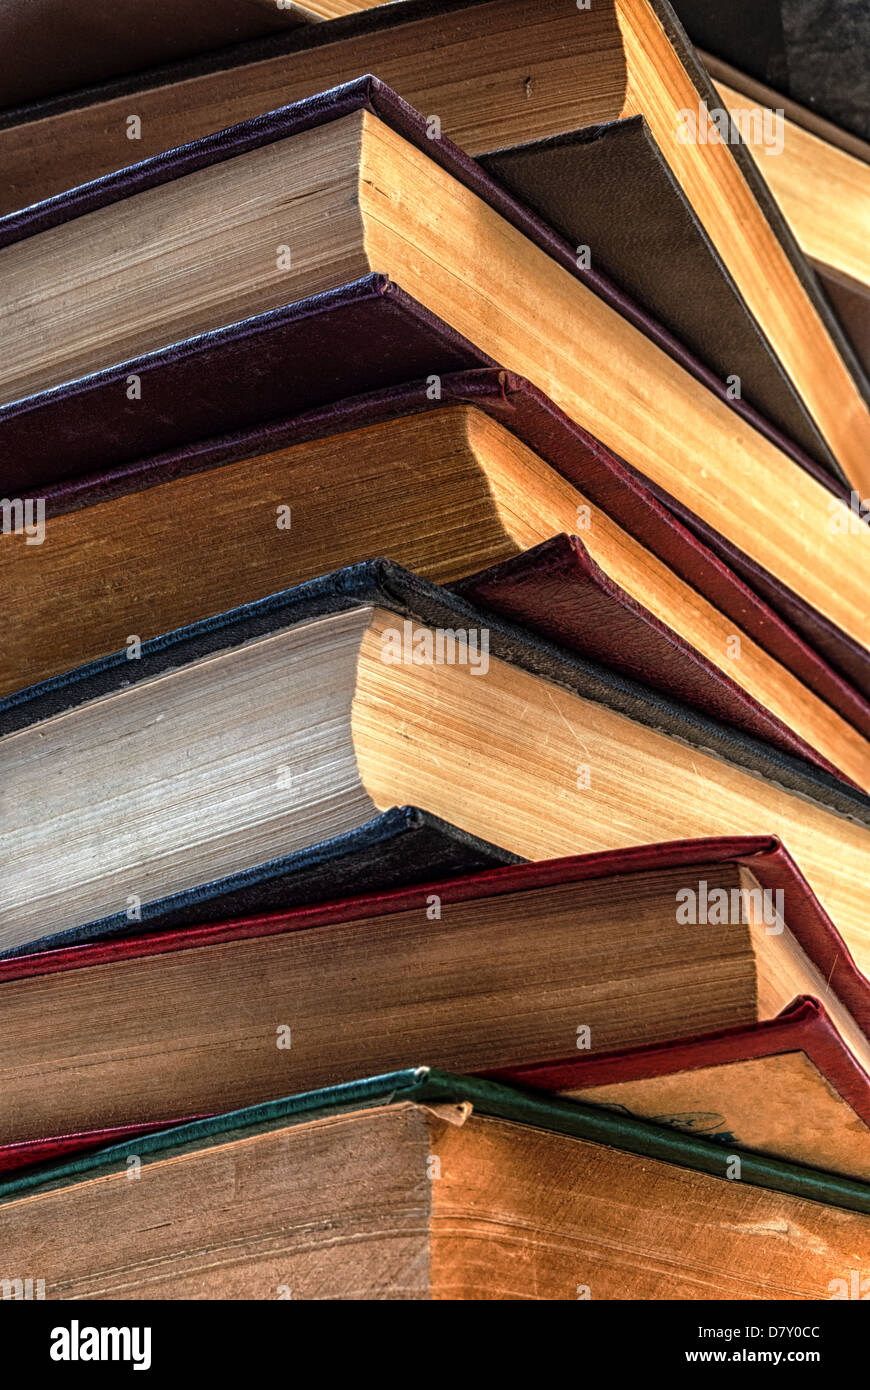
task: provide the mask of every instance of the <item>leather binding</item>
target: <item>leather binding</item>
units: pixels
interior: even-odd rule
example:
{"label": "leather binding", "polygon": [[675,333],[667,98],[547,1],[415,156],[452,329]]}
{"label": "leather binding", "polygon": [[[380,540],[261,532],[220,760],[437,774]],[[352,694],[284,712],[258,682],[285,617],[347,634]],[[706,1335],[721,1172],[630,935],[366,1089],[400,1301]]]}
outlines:
{"label": "leather binding", "polygon": [[[406,380],[496,365],[383,275],[371,274],[349,284],[194,339],[0,409],[0,446],[3,486],[9,495],[27,495],[51,483],[104,469],[117,469],[151,453],[194,448],[196,441],[261,426],[272,419],[323,408],[347,396],[376,391]],[[127,401],[125,381],[131,371],[142,379],[142,401]]]}
{"label": "leather binding", "polygon": [[[783,892],[783,914],[794,937],[865,1033],[870,1033],[870,986],[853,962],[845,944],[785,847],[776,837],[717,837],[649,845],[568,858],[494,868],[448,881],[352,897],[294,911],[119,940],[47,950],[0,962],[0,992],[4,982],[225,943],[234,940],[323,928],[337,923],[391,915],[420,907],[433,892],[446,904],[481,900],[573,882],[586,882],[680,868],[689,873],[720,863],[747,867],[764,890]],[[789,1052],[804,1051],[863,1124],[870,1125],[870,1081],[816,1000],[802,996],[773,1020],[640,1048],[540,1064],[530,1064],[487,1073],[487,1079],[548,1094]],[[127,1125],[83,1134],[59,1136],[0,1147],[0,1173],[137,1135],[137,1154],[145,1126]]]}
{"label": "leather binding", "polygon": [[122,912],[29,943],[0,954],[0,960],[63,947],[79,947],[84,943],[108,937],[119,940],[210,922],[227,917],[256,914],[314,904],[339,896],[387,891],[437,878],[452,879],[491,867],[522,862],[519,857],[413,806],[389,808],[360,828],[248,870],[142,905],[140,918],[132,923]]}
{"label": "leather binding", "polygon": [[[841,356],[866,403],[870,403],[870,382],[824,295],[820,294],[817,281],[796,239],[748,149],[739,139],[729,147],[752,194],[787,255],[796,276]],[[714,86],[703,64],[695,51],[668,0],[647,0],[679,56],[701,99],[709,110],[720,108],[720,102]],[[757,23],[753,0],[741,0],[741,5],[752,5],[753,25]],[[764,0],[775,4],[778,0]],[[834,0],[839,5],[844,0]]]}
{"label": "leather binding", "polygon": [[373,605],[437,628],[487,628],[491,654],[608,706],[641,723],[666,732],[726,760],[749,769],[857,821],[870,824],[870,798],[822,770],[664,696],[593,661],[569,654],[507,621],[476,608],[457,595],[385,559],[374,558],[217,615],[143,643],[133,680],[125,653],[120,651],[0,700],[0,734],[11,733],[210,654],[325,614]]}
{"label": "leather binding", "polygon": [[[480,6],[485,27],[487,0],[404,0],[400,7],[383,5],[324,24],[302,25],[293,32],[202,55],[187,62],[172,65],[54,99],[36,103],[0,114],[0,129],[156,87],[325,44],[345,38],[410,27],[417,21],[425,22],[444,16],[445,32],[451,32],[450,14]],[[757,203],[783,247],[804,290],[851,373],[861,394],[870,404],[870,384],[805,261],[795,239],[746,148],[740,142],[731,146],[732,154]],[[719,104],[714,87],[667,0],[648,0],[650,9],[666,33],[698,93],[710,110]],[[599,18],[604,17],[618,36],[618,20],[611,0],[599,6]],[[521,46],[517,53],[517,63],[523,62]]]}
{"label": "leather binding", "polygon": [[[805,614],[810,627],[813,613],[794,595],[770,581],[770,600],[766,603],[685,526],[677,520],[666,492],[654,498],[646,481],[520,376],[484,366],[441,375],[441,400],[432,400],[425,378],[354,396],[215,439],[198,441],[117,467],[48,484],[38,482],[41,467],[32,458],[24,486],[39,489],[50,517],[224,464],[308,440],[448,405],[470,405],[487,413],[522,440],[723,613],[855,727],[870,738],[870,705],[834,668],[846,664],[866,690],[870,691],[870,655],[833,627],[827,662],[776,613],[776,595],[788,592],[795,615]],[[396,317],[395,332],[406,335],[408,363],[425,359],[426,348],[415,337],[418,325],[421,340],[432,323],[422,310],[414,317],[412,300],[406,321]],[[301,322],[306,335],[312,324],[324,310],[317,308]],[[377,302],[385,314],[393,312],[392,294]],[[43,470],[62,472],[50,456],[43,455]],[[428,361],[439,362],[439,345],[433,341]],[[315,329],[313,335],[322,340],[329,330]],[[397,290],[399,308],[407,301]]]}
{"label": "leather binding", "polygon": [[[462,598],[384,559],[355,565],[143,643],[133,679],[124,653],[117,653],[0,700],[0,733],[11,733],[211,654],[325,614],[373,605],[436,628],[487,629],[490,654],[616,710],[630,718],[762,776],[862,824],[870,825],[870,798],[827,770],[688,707],[579,654],[572,655],[506,620],[473,607]],[[224,895],[246,889],[250,878],[257,889],[295,867],[280,860],[242,875],[208,884],[203,893],[205,915],[220,915],[215,906]],[[75,928],[76,935],[53,938],[80,941],[129,930],[130,924],[123,912]],[[156,926],[169,914],[183,913],[187,921],[191,900],[171,897],[143,904],[142,919]]]}
{"label": "leather binding", "polygon": [[[0,1146],[0,1183],[5,1174],[59,1161],[72,1154],[85,1154],[97,1149],[158,1132],[169,1126],[154,1126],[145,1121],[96,1130],[24,1141]],[[175,1122],[180,1123],[200,1117],[187,1116]]]}
{"label": "leather binding", "polygon": [[[802,601],[772,574],[652,480],[646,478],[626,463],[625,467],[644,483],[652,494],[726,565],[775,610],[781,618],[866,698],[870,698],[868,650],[843,632],[824,615]],[[856,518],[861,514],[853,509],[851,514]]]}
{"label": "leather binding", "polygon": [[[383,388],[402,380],[496,364],[380,275],[368,275],[357,282],[228,326],[0,408],[0,449],[3,459],[2,486],[12,495],[58,480],[58,457],[65,477],[121,466],[156,450],[164,451],[330,403],[346,395]],[[427,141],[422,119],[375,78],[366,77],[101,179],[0,221],[0,244],[7,244],[171,178],[365,107],[370,109],[485,198],[492,206],[719,394],[725,388],[681,346],[594,270],[579,271],[571,248],[492,181],[477,165],[447,140]],[[833,627],[817,618],[763,571],[746,563],[740,574],[763,585],[762,597],[864,695],[870,696],[866,653]],[[848,500],[846,489],[785,440],[776,441],[837,495]],[[127,400],[125,382],[131,372],[141,377],[148,408]],[[294,360],[294,373],[286,373],[285,361]],[[681,518],[691,526],[692,514],[685,509]],[[745,402],[729,402],[746,414]],[[734,549],[732,569],[741,555]]]}
{"label": "leather binding", "polygon": [[[283,382],[286,359],[281,352],[271,363],[252,362],[246,353],[282,346],[280,328],[296,316],[288,305],[0,407],[0,449],[14,475],[33,452],[44,454],[48,445],[75,444],[69,467],[94,468],[100,458],[92,427],[79,435],[89,416],[107,409],[110,416],[96,436],[109,434],[110,445],[118,428],[129,448],[133,427],[139,430],[138,452],[145,452],[148,427],[158,448],[262,421],[275,413],[299,409],[305,382],[316,394],[306,404],[324,403],[343,394],[336,373],[322,373],[323,355],[291,384]],[[424,119],[375,76],[366,76],[126,168],[0,219],[0,248],[169,181],[366,108],[449,172],[619,313],[722,401],[838,495],[847,496],[847,479],[834,459],[818,464],[742,399],[731,399],[725,384],[669,332],[596,269],[578,267],[575,249],[486,174],[480,165],[445,137],[429,141]],[[128,408],[122,384],[130,373],[147,379],[151,412]],[[236,358],[231,392],[220,390],[227,357]],[[379,379],[366,381],[367,388],[385,384],[383,364],[376,360],[366,368]],[[425,374],[409,365],[404,377]],[[111,448],[107,461],[124,462]],[[195,380],[190,371],[193,358],[198,358]],[[356,345],[366,338],[350,339],[351,354]],[[237,410],[228,403],[240,394]],[[185,433],[169,438],[172,427]],[[203,415],[209,406],[221,413]],[[807,272],[818,299],[815,279]],[[269,330],[278,330],[278,345]]]}
{"label": "leather binding", "polygon": [[[865,164],[870,164],[870,144],[820,116],[811,110],[703,51],[699,50],[699,55],[711,78],[736,90],[750,103],[782,111],[786,120]],[[820,290],[841,327],[865,373],[870,373],[870,287],[839,269],[807,256],[807,261],[818,279]],[[827,64],[824,76],[829,79],[833,74],[833,66]]]}
{"label": "leather binding", "polygon": [[478,156],[484,168],[574,246],[589,246],[592,261],[611,281],[643,307],[724,382],[735,373],[755,410],[828,470],[833,458],[807,409],[756,322],[658,146],[644,117],[639,115]]}
{"label": "leather binding", "polygon": [[[485,1079],[455,1076],[423,1065],[262,1104],[136,1138],[136,1154],[143,1166],[180,1152],[187,1146],[200,1147],[242,1136],[249,1130],[306,1122],[312,1118],[406,1101],[423,1104],[470,1103],[478,1113],[534,1126],[704,1172],[727,1182],[729,1154],[720,1144],[605,1110],[518,1089]],[[741,1181],[855,1211],[870,1213],[870,1184],[742,1151]],[[63,1184],[89,1180],[126,1165],[131,1152],[129,1141],[29,1171],[0,1183],[0,1203]]]}
{"label": "leather binding", "polygon": [[579,651],[662,692],[763,739],[783,750],[804,758],[851,782],[803,739],[678,634],[614,582],[594,561],[578,536],[560,535],[514,558],[460,581],[452,587],[476,604],[512,620],[573,651]]}
{"label": "leather binding", "polygon": [[[786,120],[818,137],[822,141],[866,164],[870,163],[870,145],[807,108],[699,49],[699,55],[711,78],[736,90],[750,103],[782,111]],[[870,373],[870,287],[839,269],[807,256],[807,261],[818,279],[820,291],[840,325],[865,373]]]}
{"label": "leather binding", "polygon": [[816,1066],[840,1097],[848,1103],[859,1121],[870,1129],[870,1079],[845,1045],[821,1002],[809,996],[799,996],[778,1017],[755,1024],[621,1052],[602,1053],[592,1057],[540,1064],[489,1073],[492,1078],[548,1092],[573,1091],[789,1053],[802,1051]]}
{"label": "leather binding", "polygon": [[571,654],[497,616],[483,612],[459,596],[382,557],[348,567],[144,642],[133,679],[125,652],[116,653],[5,697],[0,703],[0,735],[16,731],[208,655],[325,614],[374,605],[433,628],[487,629],[490,654],[617,711],[625,716],[745,768],[862,824],[870,825],[870,797],[818,767],[685,706],[578,654]]}
{"label": "leather binding", "polygon": [[847,946],[787,849],[776,836],[726,836],[643,845],[545,861],[515,862],[437,881],[423,881],[414,886],[371,891],[273,913],[110,940],[100,940],[87,945],[56,946],[0,959],[0,986],[9,981],[229,942],[324,927],[338,923],[390,915],[420,908],[434,892],[448,905],[543,889],[557,885],[587,882],[674,869],[691,871],[717,864],[731,864],[749,869],[764,890],[783,893],[783,914],[791,933],[865,1033],[870,1037],[870,984],[856,967]]}
{"label": "leather binding", "polygon": [[[542,1092],[565,1093],[792,1053],[803,1053],[854,1112],[857,1119],[870,1129],[870,1079],[844,1043],[823,1005],[815,998],[805,995],[799,996],[775,1018],[758,1023],[644,1047],[487,1072],[480,1075]],[[46,1162],[70,1152],[82,1152],[114,1142],[128,1135],[144,1134],[170,1126],[141,1123],[34,1140],[0,1146],[0,1173]],[[171,1123],[181,1123],[193,1117],[184,1116]]]}
{"label": "leather binding", "polygon": [[281,8],[255,0],[193,0],[180,7],[171,0],[128,0],[121,9],[111,0],[88,0],[87,6],[71,6],[63,0],[11,0],[0,9],[0,50],[15,60],[6,63],[0,81],[0,109],[65,93],[73,88],[141,71],[160,63],[183,60],[236,43],[286,31],[314,17],[294,7]]}
{"label": "leather binding", "polygon": [[[551,1090],[578,1089],[791,1051],[804,1051],[866,1126],[870,1126],[870,1079],[841,1039],[822,1003],[805,995],[792,1002],[776,1019],[640,1048],[525,1066],[494,1073],[515,1083]],[[786,848],[776,837],[674,842],[663,846],[645,846],[626,852],[609,852],[616,859],[609,866],[611,872],[633,872],[646,868],[733,862],[750,870],[760,885],[772,893],[782,891],[786,923],[796,940],[866,1035],[870,1036],[870,984],[854,963],[847,947]],[[584,856],[594,871],[601,856]]]}

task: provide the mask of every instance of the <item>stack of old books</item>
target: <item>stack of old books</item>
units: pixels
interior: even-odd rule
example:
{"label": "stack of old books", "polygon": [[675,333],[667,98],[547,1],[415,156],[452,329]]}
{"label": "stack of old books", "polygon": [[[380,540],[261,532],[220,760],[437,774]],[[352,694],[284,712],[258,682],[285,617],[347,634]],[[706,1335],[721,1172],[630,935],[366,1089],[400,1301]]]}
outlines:
{"label": "stack of old books", "polygon": [[[870,659],[868,654],[870,390],[858,357],[867,339],[869,159],[857,97],[838,130],[738,73],[713,61],[719,93],[665,0],[448,0],[267,7],[226,0],[183,27],[168,0],[93,22],[85,42],[66,6],[18,3],[0,15],[16,48],[3,80],[0,419],[3,796],[0,946],[0,1277],[53,1298],[845,1298],[870,1257]],[[831,307],[848,279],[849,314]]]}

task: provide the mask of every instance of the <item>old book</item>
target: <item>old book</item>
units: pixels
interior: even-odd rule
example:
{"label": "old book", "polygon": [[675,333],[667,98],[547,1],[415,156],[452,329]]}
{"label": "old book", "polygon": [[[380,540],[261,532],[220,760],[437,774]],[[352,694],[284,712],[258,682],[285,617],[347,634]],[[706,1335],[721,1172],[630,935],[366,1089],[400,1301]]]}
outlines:
{"label": "old book", "polygon": [[575,246],[587,247],[591,263],[640,304],[723,381],[739,376],[744,398],[766,419],[817,461],[825,461],[826,449],[802,400],[770,347],[642,116],[638,115],[480,155],[482,166]]}
{"label": "old book", "polygon": [[414,805],[513,853],[532,859],[705,834],[777,834],[789,847],[859,963],[868,959],[861,887],[868,871],[870,799],[829,774],[578,656],[573,657],[386,561],[346,569],[146,643],[131,660],[126,650],[0,703],[4,784],[12,789],[3,812],[3,947],[9,948],[102,918],[125,925],[130,894],[144,905],[229,877],[358,827],[394,805]]}
{"label": "old book", "polygon": [[[758,87],[740,73],[703,55],[723,104],[737,124],[748,136],[746,143],[782,209],[805,255],[826,275],[842,275],[867,287],[870,283],[870,259],[867,230],[870,220],[870,145],[851,137],[845,143],[837,130],[813,121],[811,113],[796,112],[778,93]],[[778,144],[769,151],[751,135],[770,123],[775,112],[781,124]],[[836,206],[836,216],[831,215],[832,206]]]}
{"label": "old book", "polygon": [[[115,186],[110,180],[0,229],[9,240],[0,255],[17,309],[9,327],[16,349],[0,382],[7,404],[0,412],[0,443],[24,453],[28,418],[92,405],[90,390],[134,392],[133,410],[141,408],[141,358],[180,338],[168,357],[187,361],[200,343],[242,324],[247,347],[262,315],[282,317],[294,296],[335,291],[355,276],[385,275],[485,354],[530,378],[573,418],[859,641],[863,641],[870,537],[848,502],[802,471],[622,315],[616,290],[606,302],[575,276],[573,253],[445,141],[427,141],[425,123],[373,79],[366,80],[128,172]],[[104,277],[99,311],[90,290],[99,229],[125,246]],[[194,229],[214,216],[218,226],[206,257]],[[37,280],[46,262],[56,266],[63,286]],[[127,358],[111,384],[99,373]],[[178,236],[166,241],[167,219],[177,219]],[[193,399],[216,388],[198,378]],[[224,257],[219,287],[213,283],[217,255]],[[55,316],[59,292],[64,304],[62,331]],[[433,219],[425,210],[450,207],[450,215]],[[16,402],[15,396],[42,389],[44,395]],[[297,211],[288,221],[286,197]]]}
{"label": "old book", "polygon": [[[191,57],[273,33],[283,33],[312,19],[315,7],[333,11],[326,18],[342,12],[342,0],[315,0],[304,10],[290,0],[265,5],[259,0],[190,0],[182,7],[151,0],[132,0],[121,10],[107,0],[89,0],[88,6],[70,6],[62,0],[10,0],[0,11],[0,49],[15,60],[6,63],[0,81],[0,110],[38,101]],[[347,0],[344,9],[361,9],[366,0]]]}
{"label": "old book", "polygon": [[[870,733],[870,658],[865,647],[849,637],[722,535],[622,461],[524,379],[487,364],[488,359],[400,291],[374,276],[259,319],[253,334],[244,323],[224,335],[210,335],[183,355],[158,352],[138,364],[144,397],[130,400],[121,373],[106,373],[82,390],[50,396],[3,423],[6,486],[50,518],[254,454],[445,405],[474,405],[517,436],[732,622],[856,728]],[[377,355],[354,352],[355,342],[378,341]],[[245,369],[252,350],[259,360],[256,379]],[[331,370],[328,382],[317,365],[328,352]],[[282,368],[288,356],[296,364],[290,376]],[[407,380],[407,372],[428,372],[422,380]],[[800,546],[806,538],[796,530],[792,543]]]}
{"label": "old book", "polygon": [[[256,449],[215,442],[210,456],[238,456],[208,470],[208,449],[197,449],[197,471],[177,476],[186,458],[164,459],[136,472],[146,488],[106,498],[100,485],[77,491],[78,509],[47,519],[37,564],[30,547],[14,534],[0,540],[0,583],[10,597],[0,667],[0,694],[14,691],[125,647],[131,634],[143,640],[385,550],[396,561],[445,584],[486,566],[461,587],[477,601],[676,697],[870,789],[870,746],[862,734],[620,527],[496,420],[468,405],[424,411],[279,449],[280,424],[259,433]],[[564,534],[582,526],[582,539]]]}
{"label": "old book", "polygon": [[[819,48],[819,36],[796,9],[786,13],[772,0],[763,8],[719,17],[693,0],[679,0],[675,8],[700,47],[699,56],[715,84],[717,92],[776,199],[866,373],[870,370],[870,263],[867,232],[870,202],[870,106],[863,95],[866,84],[856,77],[867,45],[858,8],[841,6],[828,12],[823,44]],[[775,135],[765,143],[764,130]],[[712,45],[718,57],[705,50]]]}
{"label": "old book", "polygon": [[[0,1000],[8,1026],[0,1066],[7,1111],[0,1142],[19,1150],[58,1135],[86,1137],[132,1121],[159,1125],[353,1077],[358,1069],[381,1073],[425,1054],[440,1068],[490,1074],[663,1120],[707,1128],[742,1147],[851,1176],[870,1176],[870,992],[839,936],[789,856],[775,840],[733,838],[662,845],[502,869],[407,889],[350,897],[324,906],[86,946],[44,943],[42,953],[0,963]],[[826,1005],[798,1003],[805,996],[823,997]]]}
{"label": "old book", "polygon": [[[534,25],[522,0],[494,0],[487,4],[421,2],[380,6],[328,25],[311,25],[266,43],[241,70],[230,65],[246,55],[217,55],[212,64],[198,61],[186,72],[158,74],[155,86],[133,84],[140,121],[138,155],[147,156],[207,134],[366,71],[382,77],[473,154],[623,116],[642,114],[771,345],[804,399],[831,453],[854,483],[861,486],[870,389],[748,152],[739,144],[676,139],[683,110],[698,113],[717,104],[713,88],[667,4],[654,0],[609,0],[579,14],[573,0],[550,0],[536,6]],[[129,163],[129,88],[90,93],[85,106],[63,103],[9,118],[1,153],[11,191],[9,211]]]}
{"label": "old book", "polygon": [[107,930],[120,938],[140,934],[155,922],[161,929],[212,921],[224,916],[263,912],[324,901],[338,894],[382,891],[443,876],[453,878],[495,866],[518,862],[519,857],[459,829],[416,807],[402,805],[376,815],[356,829],[317,842],[213,882],[199,883],[161,900],[158,905],[128,901],[127,908],[108,924],[96,924],[64,933],[67,946],[102,935]]}
{"label": "old book", "polygon": [[[835,771],[867,791],[863,769],[868,752],[866,733],[842,719],[834,720],[824,703],[808,700],[806,689],[791,679],[783,667],[764,661],[764,686],[756,676],[734,671],[730,654],[737,653],[738,669],[742,663],[743,639],[725,635],[725,661],[721,660],[721,646],[689,645],[678,634],[685,624],[677,619],[671,631],[656,614],[649,582],[640,590],[647,602],[640,602],[627,579],[623,588],[613,583],[613,569],[585,534],[581,537],[562,534],[453,586],[469,600],[569,649],[598,660],[671,697],[768,741],[771,745]],[[749,662],[757,661],[758,649],[749,647]],[[820,726],[810,722],[812,714],[822,717]],[[725,633],[720,614],[715,630]]]}
{"label": "old book", "polygon": [[[636,1115],[723,1143],[816,1166],[828,1172],[870,1181],[870,1077],[844,1042],[823,1004],[813,996],[799,996],[775,1018],[747,1026],[598,1056],[531,1065],[491,1074],[516,1084]],[[57,1152],[58,1139],[51,1137],[32,1146],[10,1146],[5,1159],[11,1168],[40,1161],[42,1151]],[[110,1135],[69,1137],[62,1141],[66,1152],[115,1140]]]}
{"label": "old book", "polygon": [[[870,1188],[603,1114],[422,1067],[301,1096],[126,1143],[102,1153],[2,1184],[0,1234],[8,1267],[42,1279],[48,1299],[103,1298],[487,1300],[848,1298],[853,1274],[870,1258]],[[727,1179],[739,1160],[741,1181]]]}
{"label": "old book", "polygon": [[[870,224],[870,146],[800,108],[707,55],[702,55],[724,104],[742,128],[757,128],[775,112],[783,113],[781,157],[765,159],[750,142],[749,147],[770,186],[865,372],[870,372],[870,255],[867,235]],[[837,217],[831,217],[831,207],[836,205]]]}

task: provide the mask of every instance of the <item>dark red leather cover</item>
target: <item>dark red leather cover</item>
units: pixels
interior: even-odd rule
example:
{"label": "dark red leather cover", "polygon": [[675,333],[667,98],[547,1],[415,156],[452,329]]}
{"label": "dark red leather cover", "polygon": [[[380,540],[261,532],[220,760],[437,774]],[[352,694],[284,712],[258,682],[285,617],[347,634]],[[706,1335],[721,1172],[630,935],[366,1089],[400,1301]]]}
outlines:
{"label": "dark red leather cover", "polygon": [[[584,1088],[802,1049],[861,1118],[870,1125],[870,1079],[844,1043],[821,1002],[803,995],[774,1020],[626,1051],[513,1068],[488,1075],[548,1091]],[[785,847],[775,837],[768,841],[757,839],[733,840],[696,841],[643,849],[640,857],[659,849],[669,863],[685,862],[703,846],[707,862],[734,862],[749,869],[764,889],[784,892],[784,919],[793,935],[863,1032],[870,1037],[870,985],[853,961],[846,946]]]}
{"label": "dark red leather cover", "polygon": [[141,1135],[203,1117],[199,1116],[184,1116],[164,1126],[155,1126],[149,1123],[137,1123],[4,1145],[0,1145],[0,1175],[14,1171],[56,1161],[73,1154],[91,1151],[128,1138],[133,1139]]}
{"label": "dark red leather cover", "polygon": [[[564,883],[627,877],[633,874],[684,867],[688,873],[720,862],[748,867],[763,887],[784,892],[783,914],[789,929],[864,1032],[870,1034],[870,987],[855,965],[843,941],[784,846],[774,837],[724,837],[665,843],[489,870],[460,879],[351,898],[284,913],[74,947],[0,961],[0,991],[4,982],[177,951],[197,949],[229,941],[299,930],[326,929],[332,924],[422,908],[430,894],[437,893],[444,904],[481,899]],[[860,1117],[870,1124],[870,1081],[840,1040],[821,1004],[807,998],[798,1000],[776,1020],[614,1054],[513,1068],[487,1075],[543,1090],[567,1090],[786,1051],[805,1050]],[[33,1145],[0,1146],[0,1172],[143,1132],[146,1127],[134,1124],[84,1135],[58,1136]]]}
{"label": "dark red leather cover", "polygon": [[[866,698],[870,699],[870,657],[867,649],[837,627],[824,615],[804,602],[779,580],[683,504],[652,481],[633,470],[654,495],[726,565],[762,598],[811,646]],[[853,511],[853,516],[863,515]]]}
{"label": "dark red leather cover", "polygon": [[802,1050],[864,1123],[870,1126],[870,1079],[842,1040],[823,1005],[811,996],[800,996],[775,1019],[751,1025],[619,1053],[611,1053],[485,1073],[488,1078],[547,1092],[565,1092],[670,1074]]}
{"label": "dark red leather cover", "polygon": [[[172,180],[367,108],[466,186],[657,345],[676,362],[837,495],[846,496],[846,477],[833,459],[827,471],[741,399],[732,399],[725,382],[699,360],[672,334],[597,269],[578,266],[575,248],[510,194],[446,136],[429,140],[425,119],[375,76],[368,75],[133,165],[0,219],[0,248]],[[238,414],[223,426],[225,430],[330,399],[324,384],[303,367],[302,376],[316,395],[290,405],[281,389],[288,359],[279,355],[282,374],[271,373],[273,400],[269,411],[260,381],[258,408],[254,415],[248,402],[248,372],[263,373],[263,363],[250,364],[237,352],[232,376],[224,377],[220,360],[216,373],[209,346],[224,345],[228,334],[236,340],[257,337],[259,353],[276,350],[259,338],[258,325],[269,326],[290,310],[280,309],[125,363],[122,370],[109,369],[0,408],[0,450],[12,468],[26,466],[29,452],[43,452],[61,429],[68,440],[76,438],[65,405],[84,423],[91,414],[107,410],[118,424],[109,427],[110,461],[120,461],[113,432],[141,428],[142,404],[124,410],[123,378],[158,368],[170,394],[157,402],[141,390],[150,405],[149,416],[159,421],[165,408],[182,417],[175,426],[195,438],[184,419],[191,388],[193,405],[205,397],[219,402],[226,418],[231,400],[241,395]],[[171,369],[193,352],[209,352],[209,365],[198,364],[199,381]],[[346,339],[345,350],[356,355],[367,340],[363,336]],[[183,439],[168,440],[164,429],[156,439],[161,448]],[[100,454],[91,443],[90,468],[96,466]],[[128,460],[137,454],[128,442],[124,456]],[[335,339],[330,350],[341,360]],[[294,374],[302,359],[294,356]],[[89,464],[77,461],[78,472]]]}
{"label": "dark red leather cover", "polygon": [[677,868],[733,863],[750,869],[763,887],[784,892],[784,916],[790,931],[863,1028],[870,1036],[870,986],[855,965],[847,947],[789,853],[776,837],[734,837],[684,840],[502,867],[438,882],[351,897],[290,911],[88,944],[0,960],[0,988],[5,981],[182,950],[197,949],[229,941],[323,927],[351,920],[385,916],[425,906],[429,895],[436,893],[444,903],[466,902],[553,886]]}
{"label": "dark red leather cover", "polygon": [[[808,996],[799,996],[778,1018],[751,1026],[722,1030],[708,1035],[626,1051],[484,1073],[487,1078],[550,1093],[573,1091],[796,1051],[804,1052],[863,1123],[870,1125],[870,1081],[840,1037],[822,1004]],[[161,1125],[139,1123],[0,1146],[0,1175],[22,1170],[181,1125],[207,1116],[185,1115]]]}
{"label": "dark red leather cover", "polygon": [[[49,516],[88,506],[131,491],[142,490],[190,474],[294,444],[423,411],[467,404],[484,411],[521,439],[726,616],[849,722],[870,738],[870,704],[789,625],[681,522],[667,504],[667,493],[656,498],[644,479],[523,379],[498,368],[481,368],[442,374],[440,399],[432,400],[425,378],[360,394],[217,438],[203,439],[116,467],[40,487]],[[371,332],[379,314],[384,320],[362,371],[392,370],[405,342],[407,366],[428,361],[435,371],[442,362],[463,356],[463,342],[397,290],[361,282],[318,311],[283,326],[301,334],[304,344],[325,340],[340,319],[349,329],[365,319]],[[870,689],[870,655],[850,644],[842,650]],[[812,611],[792,594],[790,600],[811,621]],[[385,341],[391,331],[397,335],[395,352],[388,351]],[[475,350],[465,343],[466,358],[474,361]],[[191,372],[191,391],[196,392],[196,373]],[[322,312],[328,322],[317,327]]]}
{"label": "dark red leather cover", "polygon": [[578,536],[560,535],[514,558],[461,581],[453,587],[478,606],[491,609],[563,645],[582,652],[669,695],[762,738],[780,748],[836,773],[834,766],[713,663],[615,583],[594,561]]}
{"label": "dark red leather cover", "polygon": [[[276,418],[316,410],[356,393],[375,391],[406,380],[496,364],[382,275],[372,274],[357,281],[84,378],[60,388],[0,408],[0,488],[5,496],[44,494],[49,485],[106,469],[117,469],[156,452],[195,450],[197,441],[257,427]],[[126,378],[131,373],[141,378],[142,400],[127,400]]]}

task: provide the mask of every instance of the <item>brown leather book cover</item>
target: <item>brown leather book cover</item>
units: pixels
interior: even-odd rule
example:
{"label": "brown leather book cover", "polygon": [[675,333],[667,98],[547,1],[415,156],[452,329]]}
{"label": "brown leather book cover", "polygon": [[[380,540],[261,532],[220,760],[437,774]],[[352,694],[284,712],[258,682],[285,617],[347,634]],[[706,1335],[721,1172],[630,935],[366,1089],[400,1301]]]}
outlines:
{"label": "brown leather book cover", "polygon": [[587,248],[591,262],[689,349],[722,383],[739,376],[745,400],[764,418],[824,468],[831,469],[832,455],[799,395],[761,331],[658,146],[644,117],[640,115],[538,141],[497,150],[478,156],[482,166],[573,245]]}

